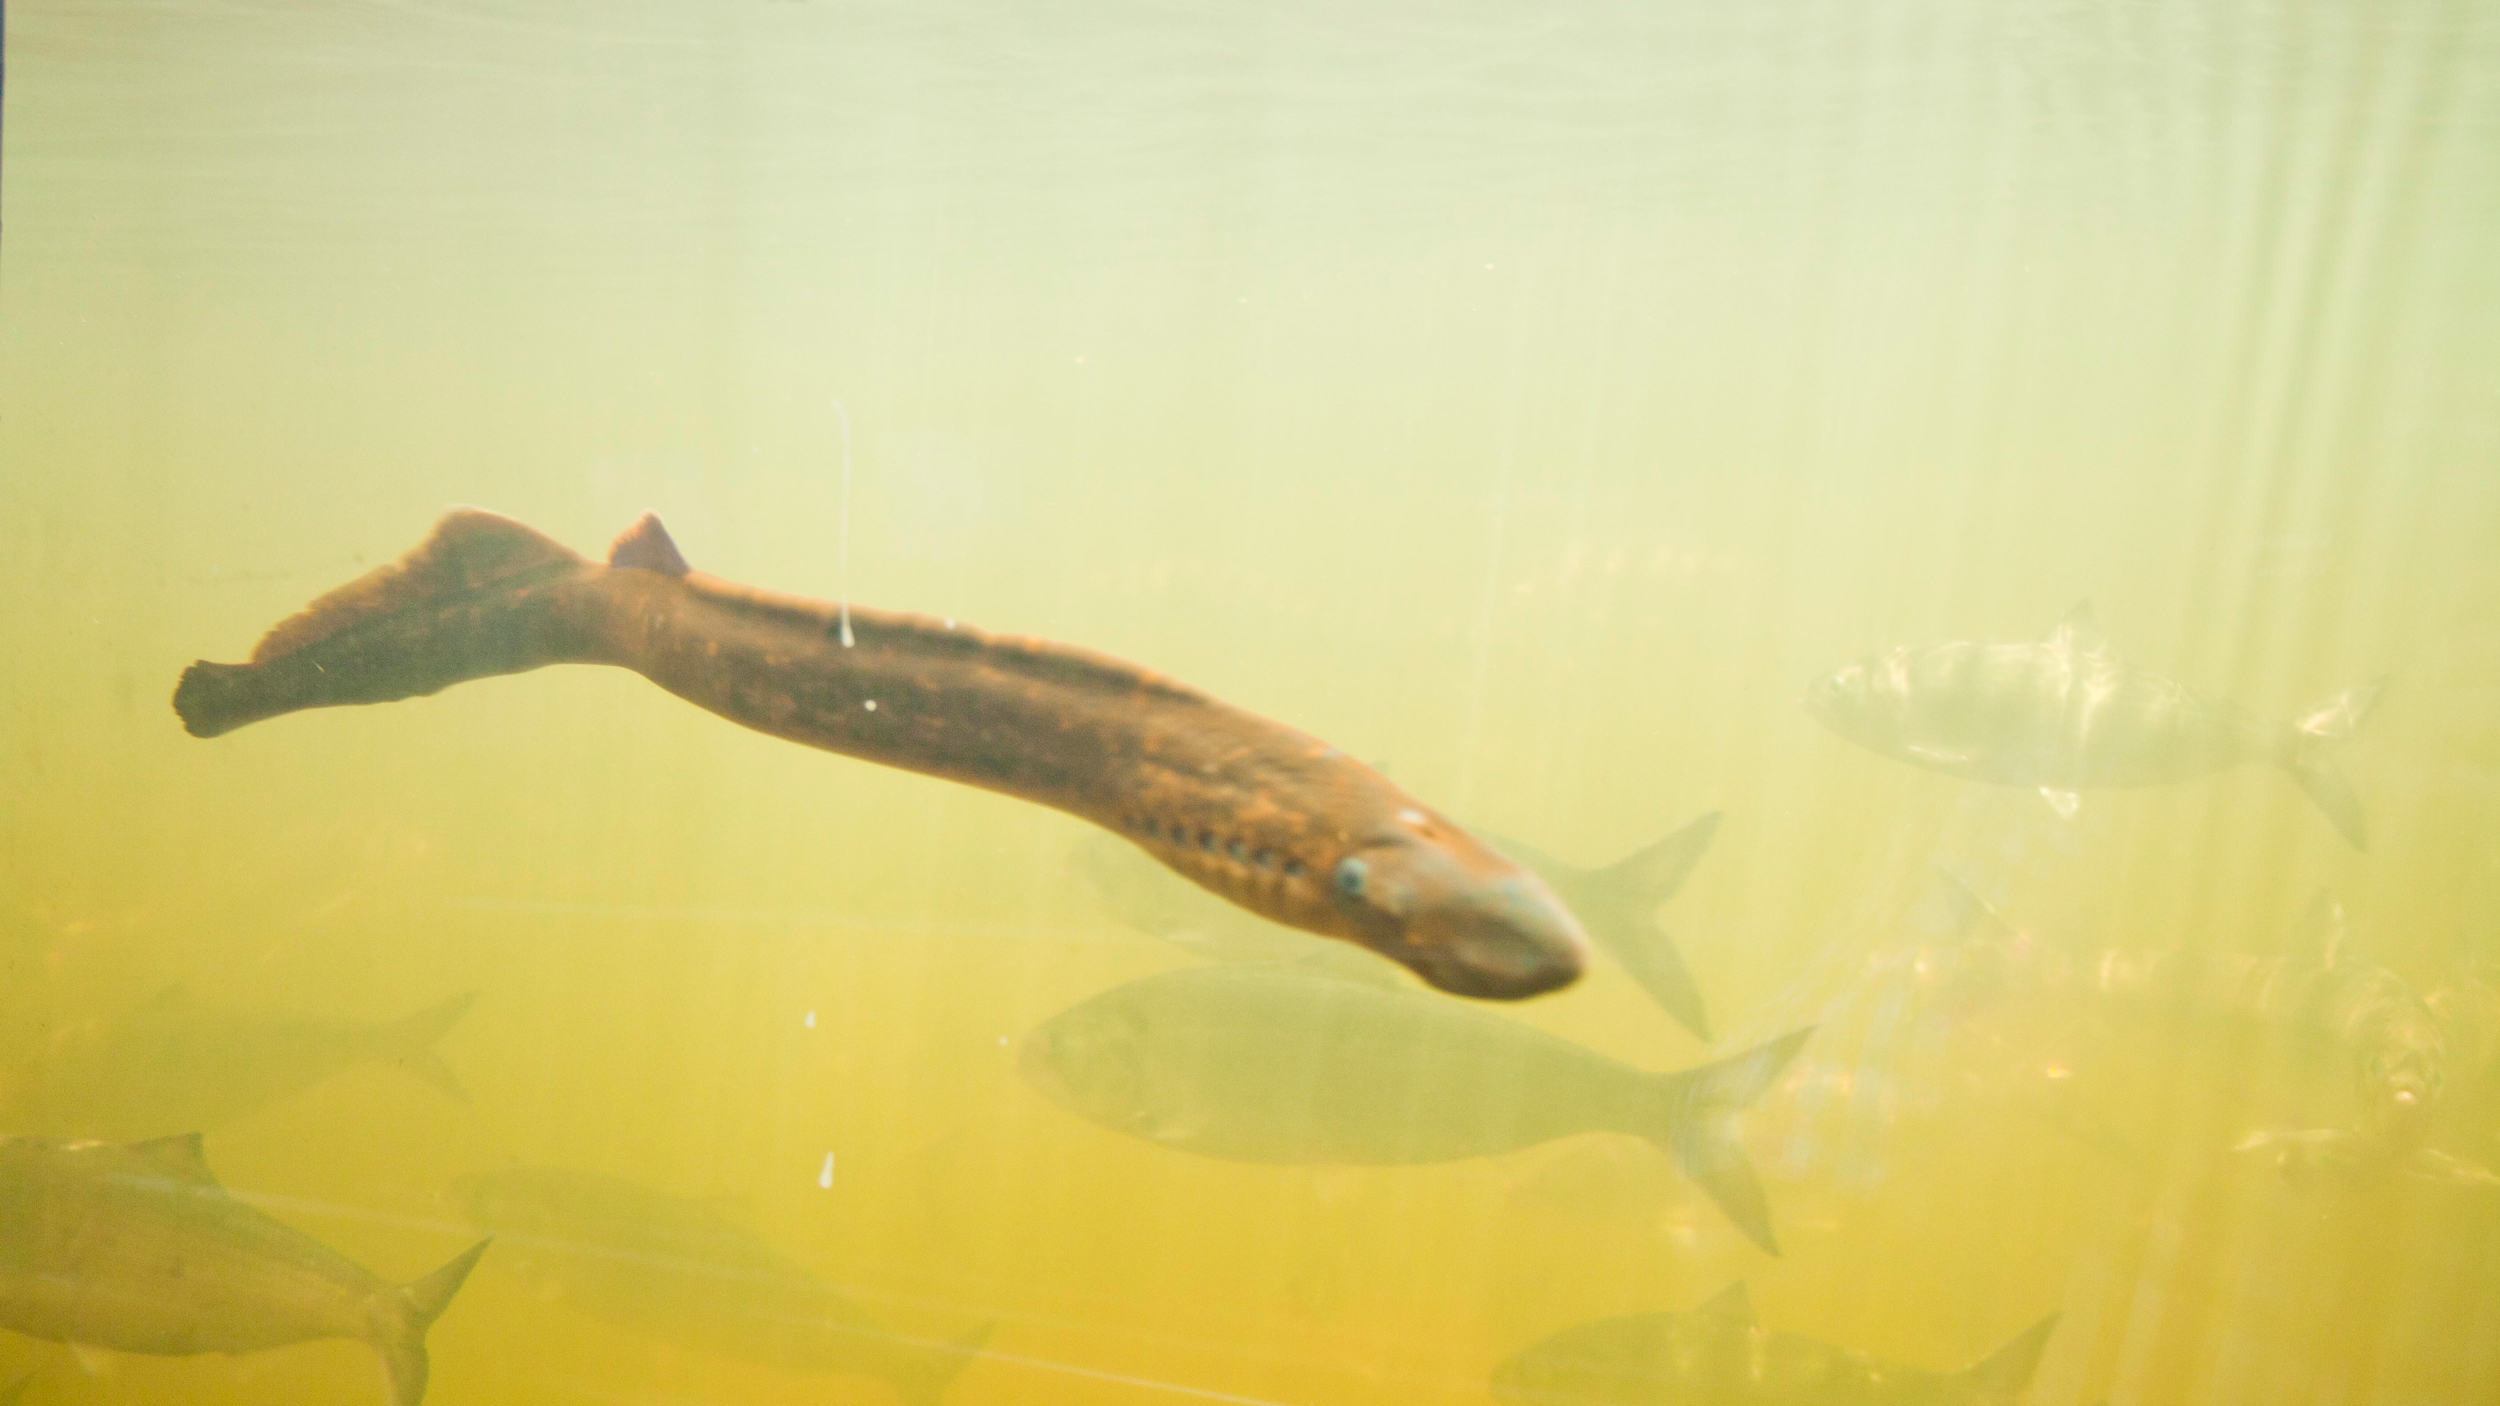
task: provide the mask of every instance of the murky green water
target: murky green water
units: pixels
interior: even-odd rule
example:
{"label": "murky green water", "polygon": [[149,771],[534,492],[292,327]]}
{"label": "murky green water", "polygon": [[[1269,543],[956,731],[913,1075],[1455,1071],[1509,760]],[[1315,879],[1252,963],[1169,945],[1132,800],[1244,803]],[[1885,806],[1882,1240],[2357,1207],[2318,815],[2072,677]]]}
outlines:
{"label": "murky green water", "polygon": [[[178,1005],[238,1018],[380,1023],[478,993],[436,1044],[466,1103],[391,1058],[235,1054],[243,1034],[128,1048],[99,1119],[215,1062],[310,1073],[201,1131],[227,1186],[394,1281],[431,1270],[476,1238],[452,1187],[512,1166],[571,1168],[643,1187],[585,1210],[625,1240],[676,1205],[899,1335],[947,1343],[996,1324],[947,1402],[1486,1402],[1497,1363],[1589,1319],[1690,1309],[1742,1279],[1763,1325],[1927,1369],[1961,1368],[2057,1311],[2029,1403],[2467,1403],[2500,1398],[2500,1187],[2392,1170],[2288,1180],[2248,1134],[2356,1126],[2351,1059],[2192,1003],[2129,1012],[2084,990],[1970,976],[2012,948],[2203,962],[2309,954],[2297,919],[2323,885],[2348,915],[2344,954],[2441,1001],[2443,1084],[2424,1147],[2469,1168],[2500,1163],[2487,999],[2500,930],[2500,17],[2480,3],[1335,6],[19,2],[8,10],[0,201],[0,1050],[18,1074]],[[1090,828],[1052,811],[748,734],[617,670],[557,669],[193,740],[166,704],[191,659],[233,659],[312,596],[406,551],[451,503],[491,506],[588,552],[654,508],[699,570],[1098,647],[1330,740],[1462,820],[1592,867],[1718,810],[1716,840],[1661,912],[1707,997],[1716,1045],[1681,1030],[1615,964],[1505,1014],[1644,1069],[1682,1068],[1809,1023],[1818,1035],[1740,1127],[1785,1253],[1764,1256],[1647,1143],[1606,1132],[1444,1166],[1315,1168],[1223,1162],[1096,1127],[1018,1076],[1019,1037],[1084,998],[1203,958],[1141,930],[1178,882],[1088,861]],[[2384,675],[2384,700],[2338,757],[2370,824],[2363,853],[2263,761],[2183,784],[2083,795],[2080,811],[1886,760],[1817,724],[1805,688],[1841,663],[1905,642],[2040,639],[2081,599],[2126,660],[2272,720]],[[791,1370],[721,1323],[751,1298],[577,1262],[507,1233],[431,1333],[436,1403],[893,1401],[881,1380]],[[1,1336],[0,1382],[34,1370],[25,1401],[383,1401],[370,1350],[341,1340],[234,1358],[101,1358]]]}

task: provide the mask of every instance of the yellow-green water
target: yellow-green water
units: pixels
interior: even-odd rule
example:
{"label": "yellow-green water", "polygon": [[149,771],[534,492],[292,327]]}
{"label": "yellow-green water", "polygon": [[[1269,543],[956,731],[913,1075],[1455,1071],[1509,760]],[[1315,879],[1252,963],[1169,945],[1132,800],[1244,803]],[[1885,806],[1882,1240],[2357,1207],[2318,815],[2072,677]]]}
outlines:
{"label": "yellow-green water", "polygon": [[[1754,1035],[1869,1004],[1851,973],[1914,942],[1905,925],[1937,857],[1996,865],[2016,918],[2108,947],[2267,952],[2320,884],[2342,897],[2359,951],[2431,992],[2500,943],[2500,20],[2485,4],[1998,3],[1528,6],[21,2],[9,7],[0,178],[0,1037],[8,1059],[173,983],[228,1007],[379,1019],[476,987],[480,1001],[442,1045],[474,1102],[365,1066],[208,1135],[220,1176],[390,1278],[428,1270],[471,1239],[442,1190],[483,1167],[558,1163],[742,1204],[755,1231],[907,1333],[1000,1324],[950,1402],[1483,1402],[1498,1359],[1584,1319],[1690,1306],[1741,1277],[1768,1324],[1920,1366],[1957,1367],[2061,1309],[2032,1403],[2474,1403],[2500,1395],[2500,1191],[2406,1181],[2303,1194],[2230,1145],[2252,1127],[2350,1119],[2343,1075],[2287,1073],[2257,1045],[2097,1032],[2074,1068],[2117,1147],[1956,1084],[1993,1073],[1977,1040],[1954,1045],[1936,1096],[1859,1120],[1872,1161],[1817,1162],[1810,1118],[1768,1105],[1748,1131],[1788,1253],[1765,1259],[1635,1145],[1598,1138],[1444,1168],[1312,1172],[1198,1160],[1081,1123],[1017,1079],[1014,1037],[1085,995],[1192,959],[1115,921],[1074,858],[1084,827],[1054,812],[746,734],[622,672],[565,668],[192,740],[165,702],[184,663],[233,658],[310,596],[406,550],[448,503],[492,506],[587,551],[652,507],[701,569],[1071,641],[1141,661],[1337,743],[1455,815],[1591,864],[1721,809],[1719,840],[1667,910],[1723,1030]],[[1817,673],[1895,641],[2036,637],[2080,598],[2133,661],[2272,717],[2384,673],[2388,698],[2344,757],[2373,827],[2361,855],[2269,768],[2086,800],[2079,819],[1855,750],[1799,706]],[[571,1313],[493,1251],[431,1336],[437,1403],[885,1401],[874,1380],[791,1377]],[[7,1336],[0,1371],[40,1370],[27,1401],[380,1401],[369,1351],[351,1343],[87,1369],[60,1348]],[[1514,1015],[1649,1068],[1705,1053],[1605,967]],[[2453,1066],[2435,1146],[2500,1162],[2488,1075]],[[2056,1011],[2006,1038],[2008,1063],[2065,1057]],[[1872,1036],[1831,1065],[1912,1060]]]}

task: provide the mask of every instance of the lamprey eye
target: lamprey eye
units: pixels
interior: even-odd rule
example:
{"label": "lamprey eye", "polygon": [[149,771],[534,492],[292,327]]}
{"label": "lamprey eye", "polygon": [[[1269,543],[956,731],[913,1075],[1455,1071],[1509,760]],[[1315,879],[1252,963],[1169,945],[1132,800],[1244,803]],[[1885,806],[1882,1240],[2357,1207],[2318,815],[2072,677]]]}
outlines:
{"label": "lamprey eye", "polygon": [[1333,878],[1337,893],[1349,898],[1359,898],[1363,893],[1368,873],[1368,865],[1359,858],[1350,857],[1341,861],[1336,867]]}

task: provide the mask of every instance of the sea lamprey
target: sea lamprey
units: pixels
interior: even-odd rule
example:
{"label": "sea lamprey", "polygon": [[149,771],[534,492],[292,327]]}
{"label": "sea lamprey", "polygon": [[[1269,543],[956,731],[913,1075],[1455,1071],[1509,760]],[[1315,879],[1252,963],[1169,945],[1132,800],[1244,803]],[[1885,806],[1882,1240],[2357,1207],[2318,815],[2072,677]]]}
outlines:
{"label": "sea lamprey", "polygon": [[519,523],[489,512],[455,509],[410,555],[331,592],[268,632],[246,664],[195,663],[183,673],[173,704],[190,733],[206,738],[292,711],[428,695],[456,682],[570,662],[622,666],[731,721],[795,742],[977,786],[1057,808],[1119,833],[1183,876],[1266,918],[1378,951],[1449,992],[1518,999],[1570,984],[1581,972],[1587,942],[1577,921],[1541,880],[1334,747],[1136,666],[1098,653],[1033,638],[987,634],[956,622],[790,597],[695,572],[650,514],[617,540],[604,564],[589,560]]}

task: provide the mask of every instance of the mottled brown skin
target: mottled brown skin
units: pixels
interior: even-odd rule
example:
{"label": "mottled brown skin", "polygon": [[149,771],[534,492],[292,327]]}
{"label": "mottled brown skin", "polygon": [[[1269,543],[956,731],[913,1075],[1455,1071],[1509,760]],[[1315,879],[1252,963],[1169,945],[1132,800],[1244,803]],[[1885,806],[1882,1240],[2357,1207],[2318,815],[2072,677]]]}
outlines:
{"label": "mottled brown skin", "polygon": [[600,566],[496,515],[461,509],[407,560],[337,590],[270,634],[248,665],[194,664],[174,696],[187,728],[201,737],[302,708],[413,697],[465,679],[565,662],[616,664],[732,721],[795,742],[994,790],[1069,812],[1124,835],[1174,870],[1245,908],[1293,927],[1366,945],[1457,994],[1516,999],[1563,986],[1579,975],[1586,944],[1576,921],[1541,882],[1338,749],[1118,659],[1034,638],[993,635],[932,617],[850,608],[845,643],[842,608],[690,572],[653,517],[636,524]]}

